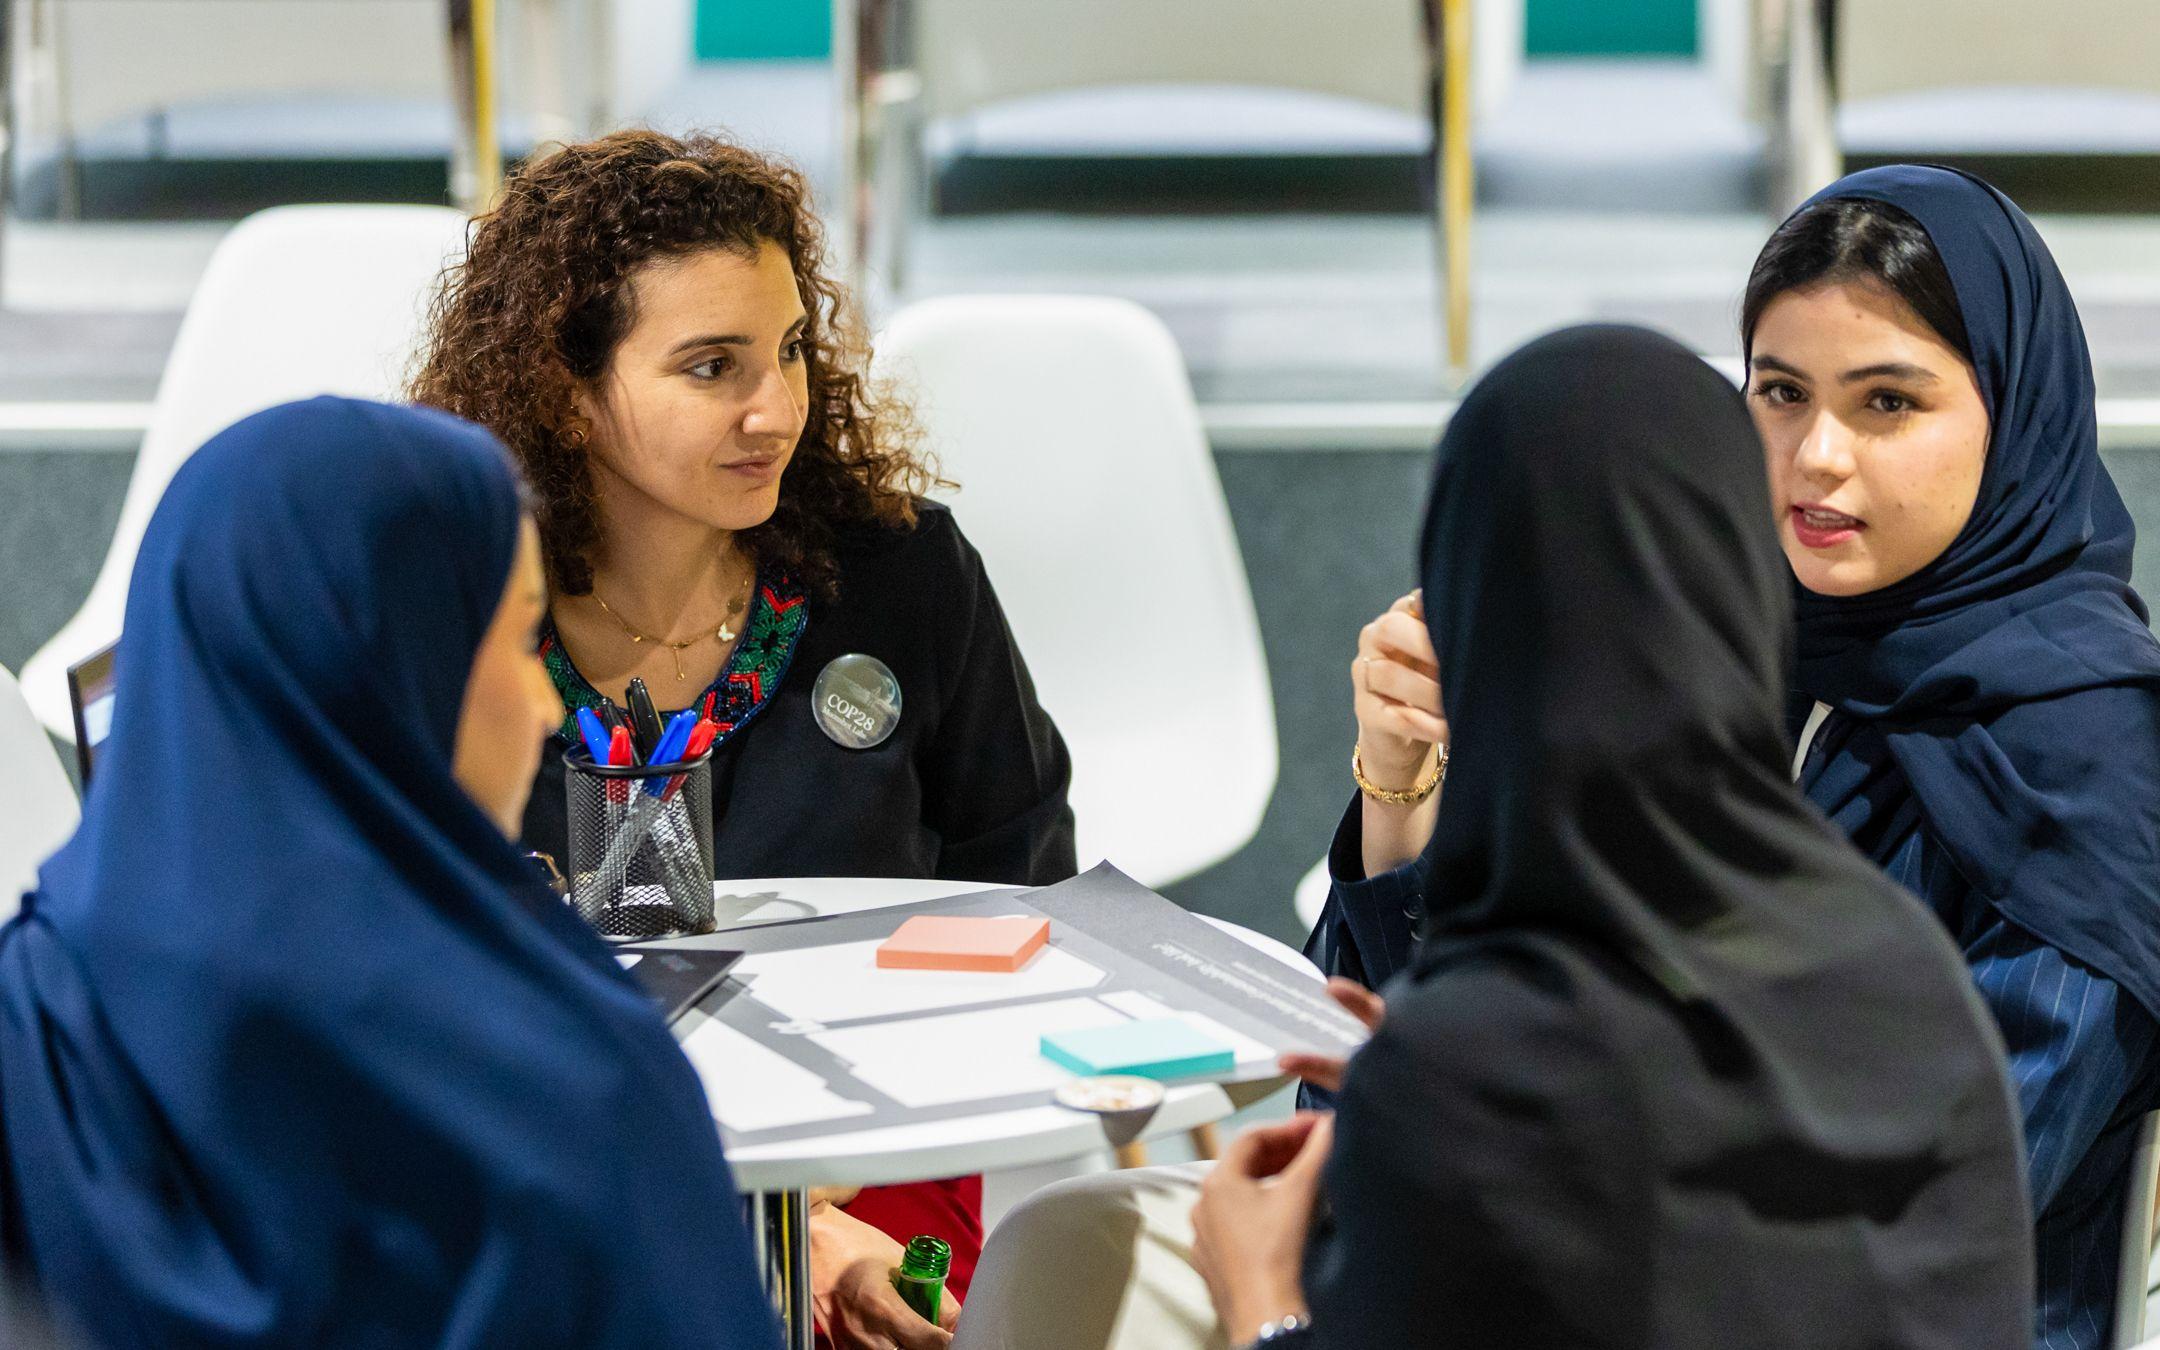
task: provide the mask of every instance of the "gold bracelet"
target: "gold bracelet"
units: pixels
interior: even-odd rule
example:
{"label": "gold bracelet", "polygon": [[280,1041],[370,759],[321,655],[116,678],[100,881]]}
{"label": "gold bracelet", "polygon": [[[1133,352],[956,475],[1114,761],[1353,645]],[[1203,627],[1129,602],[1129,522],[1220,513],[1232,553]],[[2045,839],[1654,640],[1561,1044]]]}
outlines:
{"label": "gold bracelet", "polygon": [[1407,806],[1420,804],[1440,787],[1446,775],[1449,756],[1448,746],[1438,745],[1438,755],[1432,771],[1424,780],[1409,790],[1397,790],[1381,788],[1370,782],[1362,772],[1360,748],[1354,742],[1351,764],[1353,777],[1360,791],[1368,797],[1388,805]]}

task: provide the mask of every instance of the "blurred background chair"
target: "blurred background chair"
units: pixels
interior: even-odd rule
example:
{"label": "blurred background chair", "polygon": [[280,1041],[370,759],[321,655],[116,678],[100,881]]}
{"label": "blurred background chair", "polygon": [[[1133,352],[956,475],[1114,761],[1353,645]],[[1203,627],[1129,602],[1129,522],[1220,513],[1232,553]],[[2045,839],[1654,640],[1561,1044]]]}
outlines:
{"label": "blurred background chair", "polygon": [[21,0],[10,1],[27,14],[17,136],[28,147],[58,159],[61,214],[79,210],[85,159],[299,157],[346,154],[421,158],[453,154],[453,198],[471,207],[485,201],[494,178],[484,159],[500,142],[520,156],[542,141],[590,135],[643,115],[690,71],[691,0]]}
{"label": "blurred background chair", "polygon": [[1080,866],[1106,858],[1149,887],[1170,885],[1226,858],[1253,838],[1276,782],[1278,762],[1274,707],[1259,629],[1239,547],[1182,360],[1162,322],[1129,301],[1085,297],[981,296],[929,300],[900,311],[877,341],[876,374],[911,394],[941,469],[961,485],[951,504],[985,561],[1040,693],[1071,748]]}
{"label": "blurred background chair", "polygon": [[[1437,266],[1459,289],[1441,316],[1458,369],[1467,362],[1466,268],[1470,199],[1468,146],[1470,47],[1477,43],[1476,101],[1488,109],[1499,100],[1521,58],[1522,0],[1260,0],[1091,0],[1084,6],[1036,0],[840,0],[835,9],[836,59],[844,84],[841,157],[845,224],[858,262],[858,289],[873,276],[898,294],[906,286],[909,222],[927,208],[937,167],[931,149],[937,133],[965,137],[966,121],[994,108],[1060,100],[1082,91],[1146,89],[1155,95],[1140,113],[1156,149],[1221,153],[1223,126],[1236,127],[1240,100],[1292,91],[1304,97],[1307,119],[1321,129],[1309,150],[1340,150],[1336,136],[1357,137],[1360,109],[1393,113],[1437,162],[1432,200]],[[1451,68],[1462,75],[1455,90],[1444,88]]]}
{"label": "blurred background chair", "polygon": [[11,673],[0,666],[0,922],[16,913],[21,893],[34,883],[37,867],[72,834],[80,815],[76,795],[62,762]]}
{"label": "blurred background chair", "polygon": [[349,98],[440,103],[449,89],[445,0],[189,0],[20,0],[41,14],[42,50],[32,56],[46,64],[44,98],[31,93],[29,111],[45,115],[23,126],[25,136],[53,134],[71,151],[87,138],[133,132],[154,140],[173,112],[207,104],[237,104],[264,97]]}
{"label": "blurred background chair", "polygon": [[1757,0],[1756,12],[1767,80],[1766,102],[1773,121],[1774,207],[1786,210],[1841,173],[1848,140],[1863,140],[1870,152],[1913,159],[1955,153],[2152,153],[2160,136],[2160,10],[2151,0],[2056,0],[2042,7],[2023,0]]}
{"label": "blurred background chair", "polygon": [[23,684],[38,719],[54,736],[72,742],[74,733],[65,680],[66,668],[119,637],[129,579],[144,530],[172,474],[205,439],[248,414],[279,403],[324,393],[377,398],[396,398],[409,371],[427,305],[440,272],[463,255],[466,216],[450,208],[413,206],[296,206],[264,211],[240,223],[220,244],[186,312],[163,375],[111,543],[92,590],[77,613],[24,665]]}

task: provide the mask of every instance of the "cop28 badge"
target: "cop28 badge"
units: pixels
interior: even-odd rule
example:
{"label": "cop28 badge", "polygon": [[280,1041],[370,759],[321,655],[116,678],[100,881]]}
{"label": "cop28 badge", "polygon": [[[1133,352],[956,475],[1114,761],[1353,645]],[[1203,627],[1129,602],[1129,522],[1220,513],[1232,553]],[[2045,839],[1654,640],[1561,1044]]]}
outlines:
{"label": "cop28 badge", "polygon": [[895,676],[880,660],[864,654],[853,653],[837,657],[822,670],[813,687],[813,711],[819,726],[829,738],[844,748],[862,751],[877,747],[891,737],[901,717],[902,692]]}

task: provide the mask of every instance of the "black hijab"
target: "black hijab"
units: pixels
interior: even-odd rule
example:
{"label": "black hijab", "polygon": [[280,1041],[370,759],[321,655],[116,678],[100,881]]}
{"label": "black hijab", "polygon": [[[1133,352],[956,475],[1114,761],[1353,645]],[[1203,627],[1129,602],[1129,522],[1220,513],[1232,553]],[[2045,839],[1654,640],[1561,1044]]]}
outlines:
{"label": "black hijab", "polygon": [[1338,1229],[1309,1282],[1324,1344],[1524,1344],[1615,1347],[2021,1345],[2031,1273],[2016,1127],[2000,1050],[1956,951],[1929,915],[1840,838],[1788,781],[1780,692],[1790,621],[1789,572],[1775,540],[1759,441],[1732,386],[1680,346],[1643,330],[1590,326],[1547,336],[1499,364],[1463,402],[1444,438],[1423,543],[1424,598],[1453,735],[1451,766],[1427,860],[1433,904],[1412,970],[1389,989],[1388,1021],[1349,1065],[1327,1185]]}
{"label": "black hijab", "polygon": [[2013,922],[2110,977],[2160,1017],[2160,650],[2129,580],[2135,527],[2098,453],[2093,375],[2079,317],[2062,275],[2027,217],[2001,193],[1975,178],[1946,169],[1895,165],[1847,176],[1809,202],[1864,197],[1900,207],[1924,228],[1951,276],[1991,427],[1986,466],[1971,517],[1943,555],[1901,583],[1851,599],[1799,593],[1797,690],[1851,714],[1860,724],[1807,778],[1807,793],[1883,864],[1904,840],[1879,826],[1914,803],[1966,882]]}
{"label": "black hijab", "polygon": [[1924,915],[1813,812],[1790,783],[1781,694],[1790,624],[1789,569],[1776,542],[1759,444],[1737,392],[1704,363],[1670,340],[1635,329],[1585,326],[1530,344],[1487,375],[1456,415],[1443,442],[1423,543],[1425,595],[1453,736],[1444,802],[1427,856],[1438,906],[1427,924],[1428,954],[1497,930],[1555,928],[1620,953],[1678,1002],[1713,1015],[1800,1082],[1872,1099],[1887,1126],[1911,1094],[1911,1065],[1928,1056],[1900,1025],[1856,1024],[1863,1046],[1827,1044],[1816,1032],[1839,1010],[1786,1002],[1793,977],[1811,971],[1903,1003],[1915,968],[1964,969]]}

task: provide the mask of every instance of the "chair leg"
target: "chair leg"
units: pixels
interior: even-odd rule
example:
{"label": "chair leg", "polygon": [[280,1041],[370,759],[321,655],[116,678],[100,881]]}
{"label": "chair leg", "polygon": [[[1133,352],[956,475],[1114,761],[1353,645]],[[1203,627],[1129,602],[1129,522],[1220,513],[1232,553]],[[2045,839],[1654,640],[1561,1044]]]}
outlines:
{"label": "chair leg", "polygon": [[1117,1146],[1115,1150],[1116,1165],[1120,1169],[1129,1169],[1148,1166],[1149,1159],[1147,1145],[1139,1140],[1131,1143]]}
{"label": "chair leg", "polygon": [[1197,1159],[1213,1162],[1221,1156],[1221,1142],[1219,1128],[1216,1123],[1210,1122],[1194,1127],[1190,1132],[1189,1137]]}

